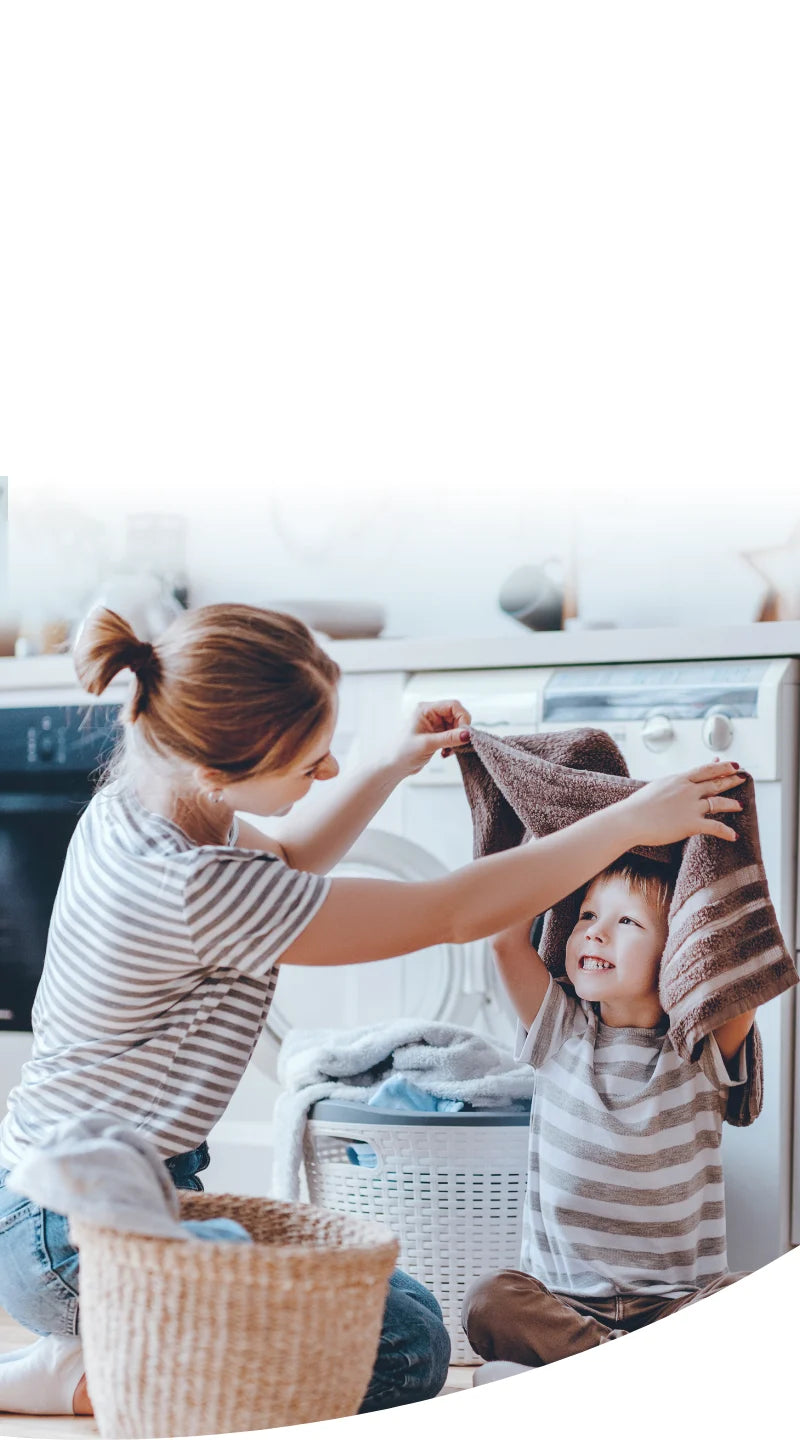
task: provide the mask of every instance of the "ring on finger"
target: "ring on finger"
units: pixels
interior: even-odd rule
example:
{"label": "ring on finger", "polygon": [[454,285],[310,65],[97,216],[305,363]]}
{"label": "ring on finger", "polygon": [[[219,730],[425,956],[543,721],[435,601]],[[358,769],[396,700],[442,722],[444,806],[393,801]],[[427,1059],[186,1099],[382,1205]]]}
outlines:
{"label": "ring on finger", "polygon": [[707,806],[706,815],[713,815],[715,807],[714,804],[715,798],[713,795],[708,797],[707,802]]}

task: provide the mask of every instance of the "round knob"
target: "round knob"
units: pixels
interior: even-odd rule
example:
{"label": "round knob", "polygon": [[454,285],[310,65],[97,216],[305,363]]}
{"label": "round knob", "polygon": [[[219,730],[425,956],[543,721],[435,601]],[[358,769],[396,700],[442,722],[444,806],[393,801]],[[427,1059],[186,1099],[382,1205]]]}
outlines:
{"label": "round knob", "polygon": [[702,729],[702,738],[705,745],[711,750],[717,752],[729,748],[733,739],[734,729],[731,720],[725,713],[720,711],[715,712],[711,711],[705,718]]}
{"label": "round knob", "polygon": [[674,730],[670,719],[661,713],[649,716],[646,720],[642,730],[642,740],[646,747],[652,751],[661,751],[668,747],[674,736]]}

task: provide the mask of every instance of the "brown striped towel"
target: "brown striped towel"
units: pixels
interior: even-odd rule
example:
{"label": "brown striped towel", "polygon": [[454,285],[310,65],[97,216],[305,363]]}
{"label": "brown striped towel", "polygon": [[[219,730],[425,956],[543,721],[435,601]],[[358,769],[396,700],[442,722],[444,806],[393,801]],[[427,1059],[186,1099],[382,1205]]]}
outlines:
{"label": "brown striped towel", "polygon": [[[705,1035],[726,1021],[769,1000],[798,982],[797,972],[784,943],[769,894],[760,850],[753,781],[745,775],[746,783],[735,792],[744,810],[724,817],[739,835],[734,845],[708,836],[693,836],[681,845],[637,849],[635,853],[671,865],[677,876],[660,979],[660,1001],[670,1020],[669,1036],[678,1054],[691,1059]],[[643,782],[631,780],[619,749],[604,731],[573,728],[568,731],[502,738],[472,729],[469,748],[458,753],[466,793],[472,810],[475,856],[496,853],[520,843],[527,835],[546,836],[634,792]],[[760,1037],[754,1025],[747,1042],[748,1084],[731,1089],[727,1118],[731,1124],[749,1125],[762,1108],[763,1067]],[[563,979],[566,941],[577,920],[581,891],[567,897],[548,913],[538,949],[551,973]]]}

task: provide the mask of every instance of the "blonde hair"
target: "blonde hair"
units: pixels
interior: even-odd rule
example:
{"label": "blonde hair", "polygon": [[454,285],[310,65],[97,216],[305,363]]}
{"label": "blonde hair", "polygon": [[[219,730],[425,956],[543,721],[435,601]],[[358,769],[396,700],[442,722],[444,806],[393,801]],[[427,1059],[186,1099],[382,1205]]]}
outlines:
{"label": "blonde hair", "polygon": [[321,725],[330,718],[340,670],[301,621],[287,615],[238,604],[199,607],[178,617],[155,644],[139,640],[129,624],[112,610],[100,609],[88,615],[74,645],[74,665],[82,686],[92,694],[100,695],[121,670],[131,670],[136,680],[122,714],[126,743],[132,739],[149,753],[174,766],[177,761],[218,771],[236,780],[264,771],[280,770],[305,748]]}
{"label": "blonde hair", "polygon": [[666,923],[674,891],[675,874],[669,866],[646,860],[628,853],[607,867],[592,879],[582,891],[582,901],[594,883],[618,876],[629,889],[640,896],[657,914]]}

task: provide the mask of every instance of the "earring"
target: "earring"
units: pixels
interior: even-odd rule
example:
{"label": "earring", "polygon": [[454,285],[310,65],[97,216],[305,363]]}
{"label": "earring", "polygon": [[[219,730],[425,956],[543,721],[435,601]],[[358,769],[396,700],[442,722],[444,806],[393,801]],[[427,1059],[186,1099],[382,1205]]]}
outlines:
{"label": "earring", "polygon": [[223,793],[221,789],[215,789],[208,792],[207,797],[210,802],[214,804],[220,804],[223,798]]}

